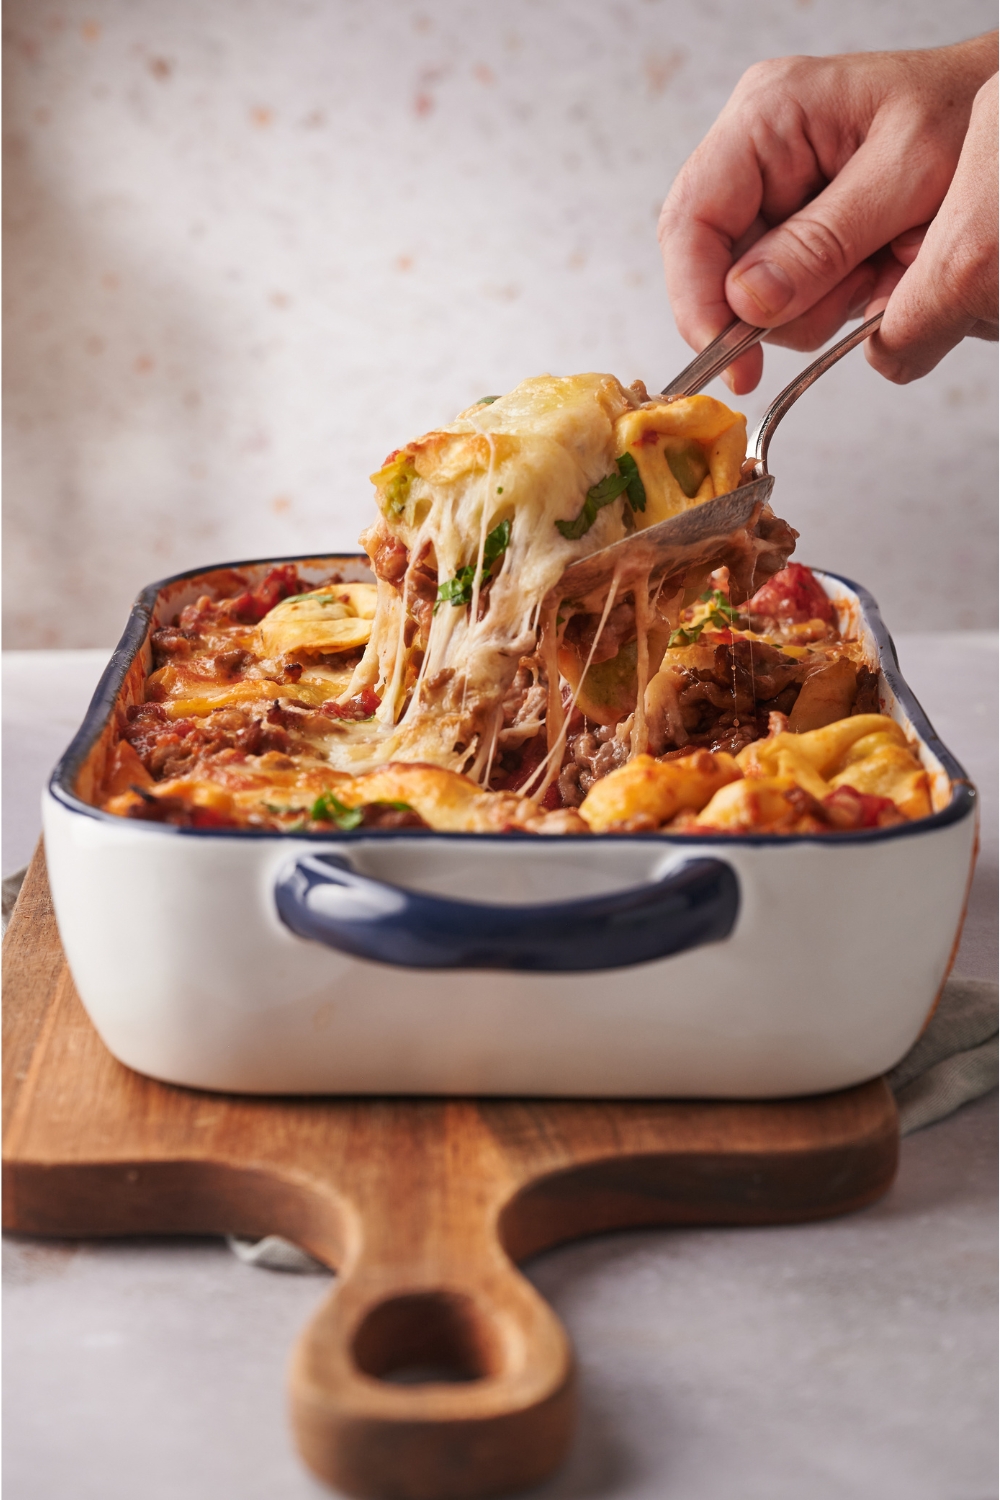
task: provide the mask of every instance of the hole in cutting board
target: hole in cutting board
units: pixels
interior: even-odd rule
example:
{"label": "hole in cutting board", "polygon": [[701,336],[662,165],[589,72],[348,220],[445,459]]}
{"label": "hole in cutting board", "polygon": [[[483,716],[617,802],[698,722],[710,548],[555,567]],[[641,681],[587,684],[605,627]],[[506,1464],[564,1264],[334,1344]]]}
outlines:
{"label": "hole in cutting board", "polygon": [[353,1347],[354,1360],[361,1371],[377,1379],[397,1384],[456,1383],[475,1381],[499,1372],[499,1350],[487,1323],[471,1299],[463,1294],[443,1291],[431,1291],[393,1297],[370,1310],[358,1328]]}

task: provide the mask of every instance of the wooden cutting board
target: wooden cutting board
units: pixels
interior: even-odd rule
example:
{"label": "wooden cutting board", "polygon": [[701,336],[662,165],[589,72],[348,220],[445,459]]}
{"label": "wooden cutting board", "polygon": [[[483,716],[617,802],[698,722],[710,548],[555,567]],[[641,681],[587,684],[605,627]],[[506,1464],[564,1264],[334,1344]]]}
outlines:
{"label": "wooden cutting board", "polygon": [[338,1283],[297,1343],[290,1370],[291,1419],[302,1456],[316,1474],[350,1494],[406,1500],[448,1500],[502,1493],[543,1480],[565,1455],[574,1424],[573,1353],[561,1323],[515,1264],[552,1245],[596,1232],[640,1225],[745,1225],[814,1219],[855,1209],[884,1194],[895,1174],[899,1136],[894,1102],[883,1080],[822,1097],[771,1102],[548,1101],[397,1098],[267,1098],[219,1095],[158,1084],[122,1066],[105,1050],[81,1006],[61,951],[40,850],[29,873],[4,944],[4,1226],[28,1234],[74,1236],[177,1233],[285,1236],[338,1271]]}

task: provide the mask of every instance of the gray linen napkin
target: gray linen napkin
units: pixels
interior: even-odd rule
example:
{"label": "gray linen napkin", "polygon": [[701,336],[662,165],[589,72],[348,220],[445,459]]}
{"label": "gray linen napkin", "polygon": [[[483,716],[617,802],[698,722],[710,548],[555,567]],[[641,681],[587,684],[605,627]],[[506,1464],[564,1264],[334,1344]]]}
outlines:
{"label": "gray linen napkin", "polygon": [[886,1075],[897,1101],[902,1135],[907,1135],[948,1116],[955,1110],[996,1086],[998,1078],[998,987],[996,982],[952,977],[946,984],[940,1002],[928,1026],[899,1064]]}
{"label": "gray linen napkin", "polygon": [[[899,1107],[901,1134],[905,1136],[940,1120],[998,1085],[998,987],[997,982],[953,977],[948,980],[930,1023],[900,1063],[886,1075]],[[271,1235],[257,1242],[229,1237],[226,1243],[245,1263],[274,1270],[325,1274],[328,1269],[283,1238]],[[2,918],[4,931],[26,871],[22,870],[2,881]]]}
{"label": "gray linen napkin", "polygon": [[19,870],[13,874],[3,878],[2,883],[0,901],[0,933],[5,933],[15,904],[27,871],[26,867]]}

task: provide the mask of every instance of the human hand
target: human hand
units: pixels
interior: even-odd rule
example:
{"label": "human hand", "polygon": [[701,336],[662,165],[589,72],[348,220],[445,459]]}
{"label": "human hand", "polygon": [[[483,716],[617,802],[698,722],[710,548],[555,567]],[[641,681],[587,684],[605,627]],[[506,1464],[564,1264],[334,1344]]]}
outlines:
{"label": "human hand", "polygon": [[892,260],[886,262],[878,278],[866,316],[885,309],[881,327],[865,347],[870,364],[895,383],[906,383],[927,373],[965,336],[998,339],[998,79],[996,74],[977,93],[958,165],[941,207],[930,225],[909,232],[891,243]]}
{"label": "human hand", "polygon": [[[996,33],[954,46],[920,52],[858,54],[831,58],[792,58],[757,64],[744,75],[718,120],[678,175],[661,213],[660,238],[671,302],[680,332],[695,349],[702,349],[735,315],[771,330],[766,340],[801,349],[815,348],[875,299],[892,298],[898,280],[901,298],[870,357],[892,379],[909,379],[934,363],[955,341],[961,320],[982,321],[987,296],[971,289],[966,271],[949,299],[950,314],[931,312],[932,260],[975,222],[980,240],[989,210],[976,207],[985,125],[977,92],[996,69]],[[929,239],[932,255],[918,275],[905,276],[902,261],[914,254],[911,232],[929,224],[944,202],[961,155],[975,100],[978,124],[954,207],[952,239],[943,224]],[[753,389],[761,375],[762,351],[750,350],[731,367],[727,379],[737,394]],[[973,258],[982,272],[985,257],[979,249]]]}

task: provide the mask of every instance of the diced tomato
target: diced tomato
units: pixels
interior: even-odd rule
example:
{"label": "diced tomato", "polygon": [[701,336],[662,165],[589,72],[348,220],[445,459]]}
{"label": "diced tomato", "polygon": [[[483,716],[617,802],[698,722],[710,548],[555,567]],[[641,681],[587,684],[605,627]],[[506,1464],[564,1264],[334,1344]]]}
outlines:
{"label": "diced tomato", "polygon": [[190,827],[218,828],[237,826],[234,820],[212,809],[196,806],[191,808]]}
{"label": "diced tomato", "polygon": [[521,789],[534,775],[547,753],[547,741],[544,733],[538,733],[521,747],[519,764],[507,773],[495,773],[491,780],[491,789],[513,792]]}
{"label": "diced tomato", "polygon": [[835,608],[810,569],[798,563],[790,563],[765,583],[749,601],[745,608],[749,613],[800,624],[816,617],[830,624],[837,622]]}
{"label": "diced tomato", "polygon": [[295,564],[285,564],[271,570],[255,589],[246,591],[228,602],[227,612],[231,617],[244,623],[259,623],[280,601],[308,590],[300,581]]}
{"label": "diced tomato", "polygon": [[335,700],[324,701],[320,711],[328,717],[335,719],[360,722],[372,718],[380,706],[381,700],[370,687],[365,688],[342,705]]}
{"label": "diced tomato", "polygon": [[895,825],[905,820],[896,805],[891,799],[861,792],[845,784],[823,799],[823,807],[828,820],[835,828],[846,829],[872,828]]}

